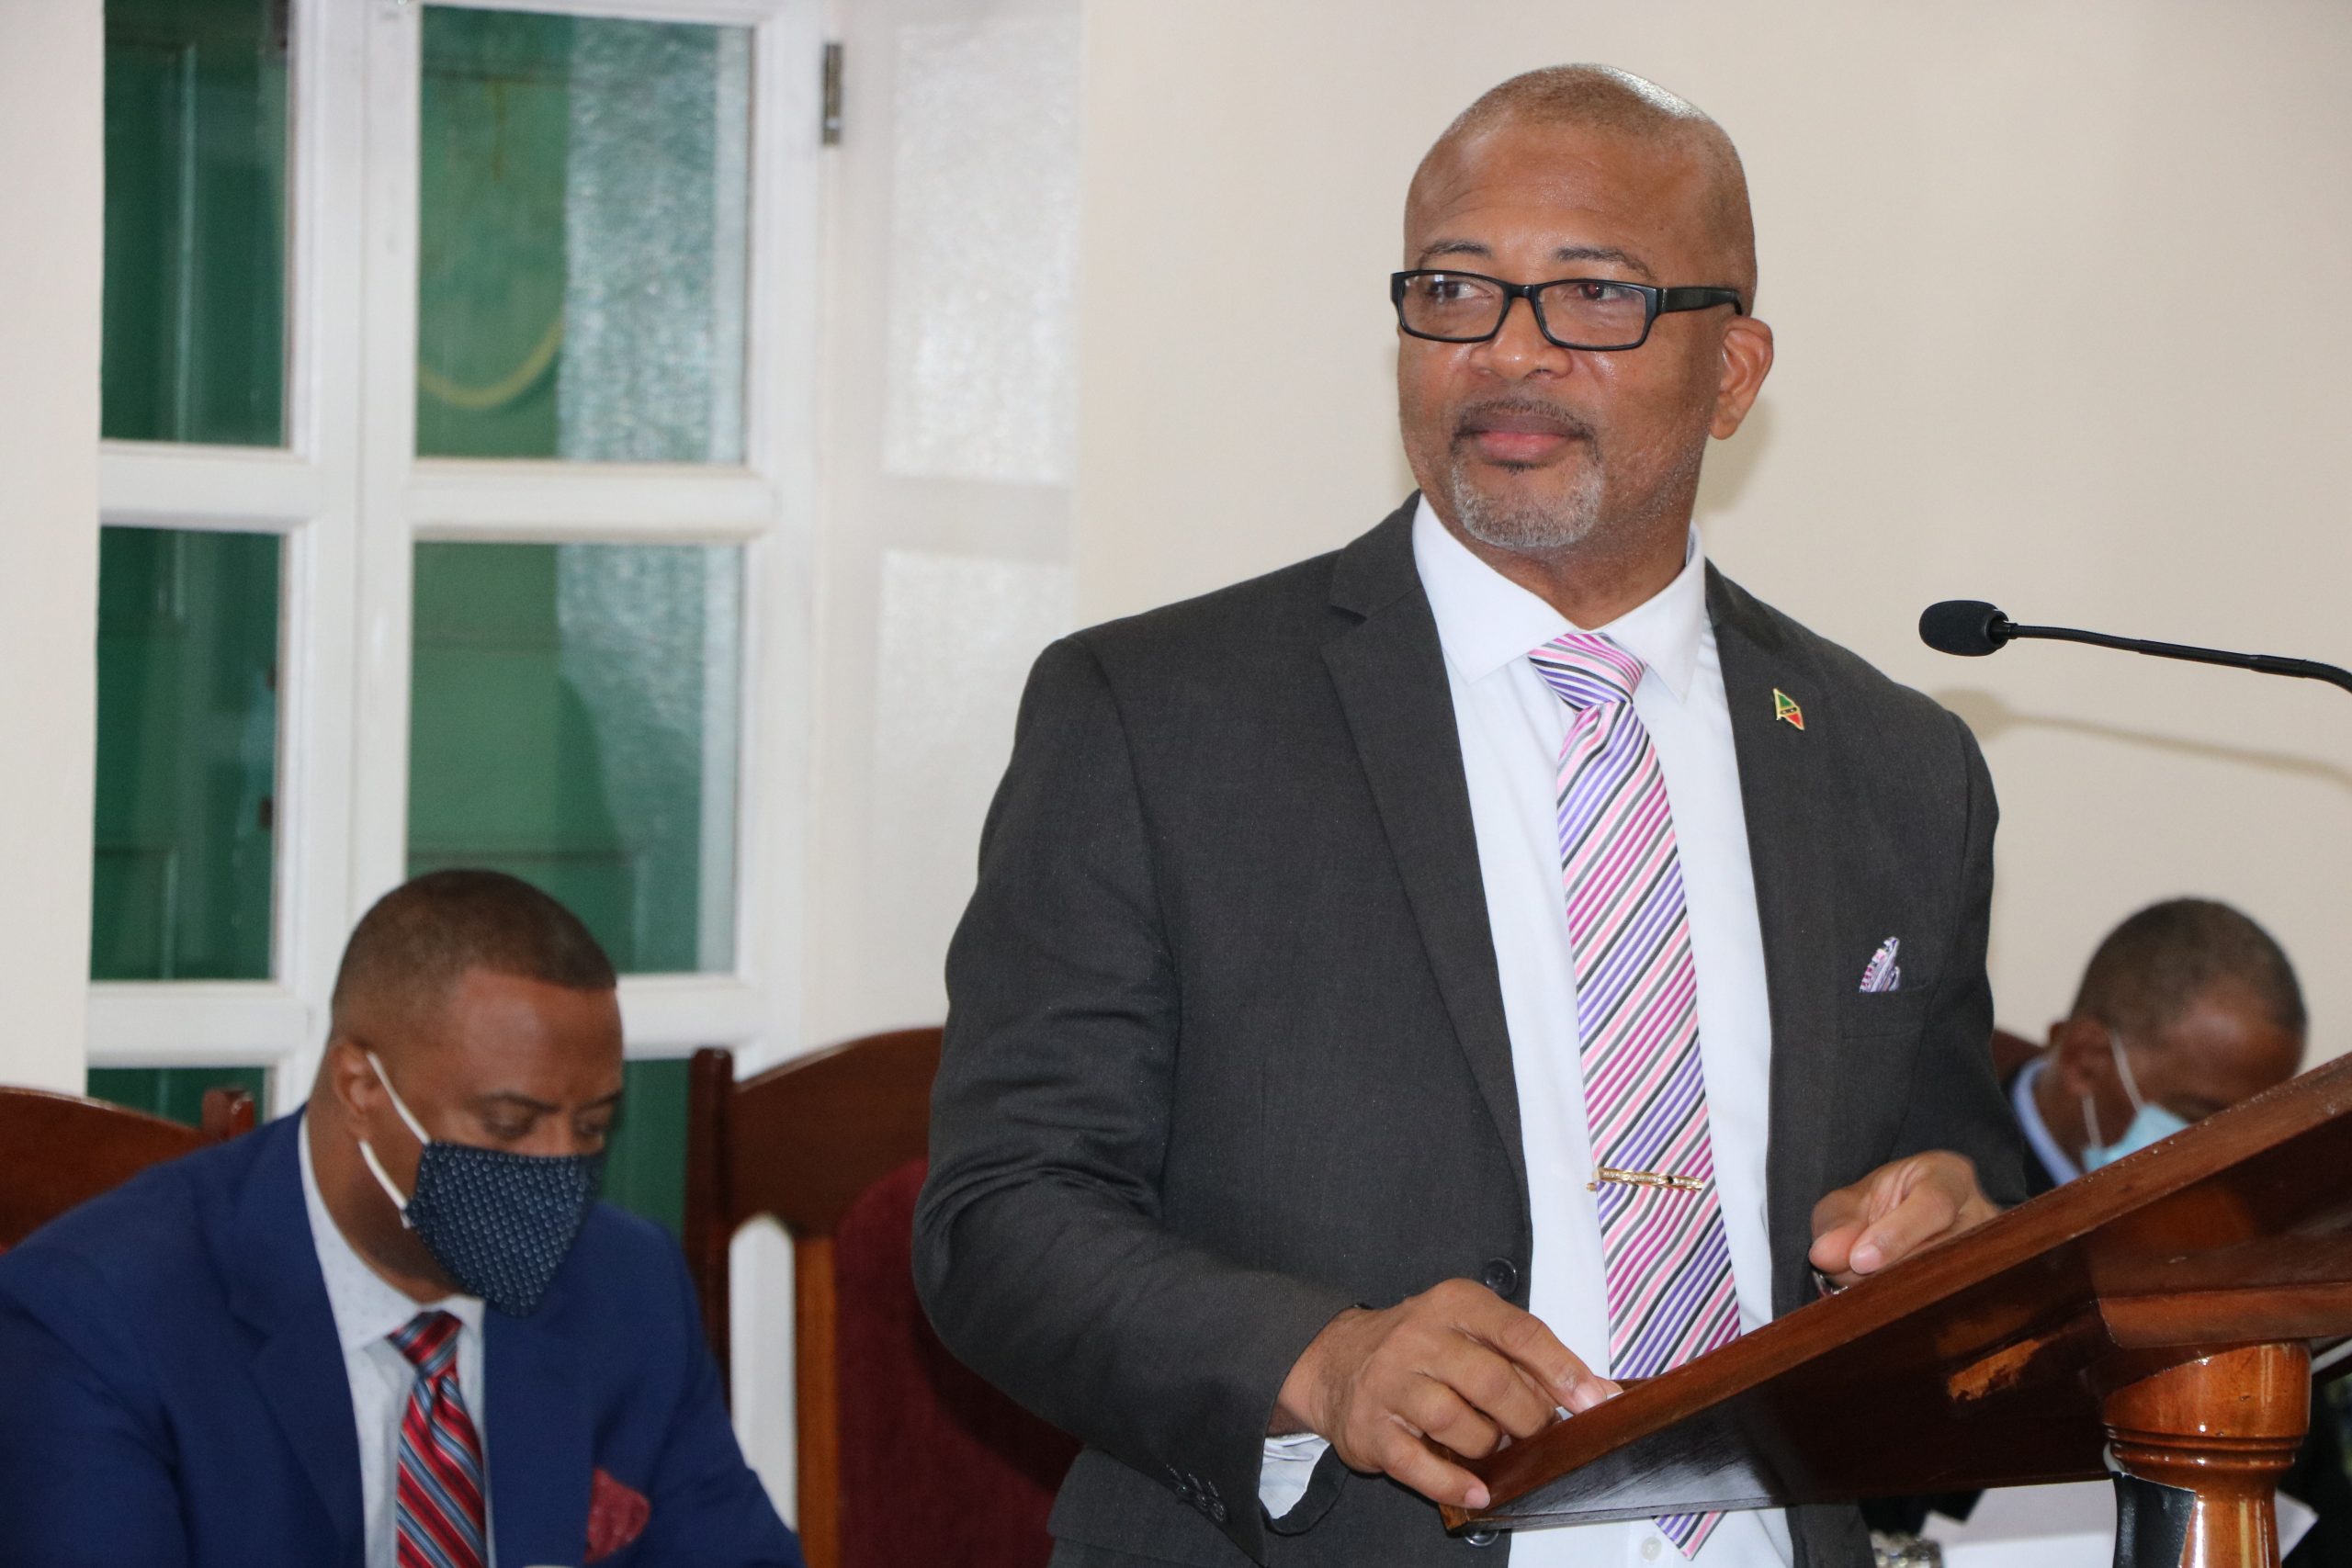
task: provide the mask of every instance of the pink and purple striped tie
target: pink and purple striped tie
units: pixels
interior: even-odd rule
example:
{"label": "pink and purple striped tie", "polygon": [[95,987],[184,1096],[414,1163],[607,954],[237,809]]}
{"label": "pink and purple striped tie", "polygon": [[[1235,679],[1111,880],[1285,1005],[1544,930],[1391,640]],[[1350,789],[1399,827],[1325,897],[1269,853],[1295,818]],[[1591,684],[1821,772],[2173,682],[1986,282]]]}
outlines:
{"label": "pink and purple striped tie", "polygon": [[[1651,1377],[1729,1342],[1739,1331],[1737,1302],[1713,1173],[1688,919],[1668,795],[1652,741],[1631,700],[1645,665],[1605,637],[1570,631],[1529,655],[1544,682],[1573,710],[1556,775],[1557,828],[1575,978],[1579,1051],[1607,1278],[1612,1376]],[[1665,1516],[1656,1523],[1687,1557],[1695,1556],[1722,1514]]]}
{"label": "pink and purple striped tie", "polygon": [[460,1393],[456,1359],[459,1320],[445,1311],[424,1311],[390,1337],[417,1370],[401,1428],[397,1481],[397,1561],[401,1568],[485,1568],[485,1495],[480,1439]]}

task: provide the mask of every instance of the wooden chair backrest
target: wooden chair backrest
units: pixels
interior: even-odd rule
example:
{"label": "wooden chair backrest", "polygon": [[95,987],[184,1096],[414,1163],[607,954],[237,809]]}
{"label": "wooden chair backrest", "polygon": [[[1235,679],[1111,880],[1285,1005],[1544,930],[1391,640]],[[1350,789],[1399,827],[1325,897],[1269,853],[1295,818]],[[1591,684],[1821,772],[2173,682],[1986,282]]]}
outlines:
{"label": "wooden chair backrest", "polygon": [[[792,1240],[795,1265],[795,1370],[798,1527],[810,1568],[841,1562],[838,1349],[833,1240],[842,1217],[854,1198],[885,1176],[927,1152],[930,1086],[940,1060],[941,1031],[934,1027],[866,1036],[736,1082],[731,1052],[711,1048],[695,1053],[690,1070],[684,1247],[701,1300],[706,1330],[724,1376],[729,1365],[729,1243],[741,1224],[765,1214],[779,1220]],[[756,1136],[736,1136],[738,1129],[756,1129]]]}
{"label": "wooden chair backrest", "polygon": [[117,1186],[149,1167],[251,1130],[255,1117],[251,1095],[241,1089],[213,1089],[203,1097],[203,1125],[197,1128],[95,1100],[32,1089],[0,1087],[0,1249],[15,1246],[51,1218]]}
{"label": "wooden chair backrest", "polygon": [[2042,1045],[2010,1031],[1996,1028],[1992,1035],[1991,1049],[1997,1078],[2005,1085],[2030,1060],[2042,1051]]}

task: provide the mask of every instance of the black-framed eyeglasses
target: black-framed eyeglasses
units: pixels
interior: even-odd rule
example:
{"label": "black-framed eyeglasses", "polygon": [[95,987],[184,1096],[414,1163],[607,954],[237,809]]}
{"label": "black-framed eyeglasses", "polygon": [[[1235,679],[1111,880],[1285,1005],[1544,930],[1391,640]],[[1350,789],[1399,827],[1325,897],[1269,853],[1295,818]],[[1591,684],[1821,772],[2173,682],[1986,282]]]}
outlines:
{"label": "black-framed eyeglasses", "polygon": [[1736,313],[1747,313],[1737,289],[1719,287],[1658,287],[1614,279],[1568,278],[1520,285],[1476,274],[1418,268],[1391,275],[1392,295],[1401,330],[1409,335],[1436,342],[1470,343],[1489,340],[1500,333],[1513,299],[1527,299],[1544,338],[1561,348],[1597,352],[1629,350],[1644,344],[1658,315],[1730,305]]}

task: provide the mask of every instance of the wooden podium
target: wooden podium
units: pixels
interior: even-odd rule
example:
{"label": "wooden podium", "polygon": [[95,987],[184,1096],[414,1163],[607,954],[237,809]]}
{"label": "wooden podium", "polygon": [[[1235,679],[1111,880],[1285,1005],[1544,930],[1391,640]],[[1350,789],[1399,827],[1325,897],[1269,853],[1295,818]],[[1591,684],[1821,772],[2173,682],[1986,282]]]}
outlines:
{"label": "wooden podium", "polygon": [[2120,1562],[2141,1568],[2262,1568],[2278,1562],[2272,1485],[2292,1459],[2308,1423],[2311,1345],[2352,1335],[2352,1056],[2330,1063],[1743,1337],[1475,1465],[1494,1500],[1484,1511],[1444,1510],[1449,1527],[1508,1529],[2083,1479],[2118,1474]]}

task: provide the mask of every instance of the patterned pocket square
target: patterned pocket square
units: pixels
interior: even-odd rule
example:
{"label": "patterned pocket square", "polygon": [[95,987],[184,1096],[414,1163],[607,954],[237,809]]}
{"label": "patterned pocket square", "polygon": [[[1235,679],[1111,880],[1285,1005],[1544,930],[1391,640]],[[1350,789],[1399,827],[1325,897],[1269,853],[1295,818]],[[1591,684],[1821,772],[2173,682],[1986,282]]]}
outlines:
{"label": "patterned pocket square", "polygon": [[616,1480],[600,1466],[594,1472],[584,1562],[593,1564],[624,1549],[639,1539],[650,1518],[650,1502],[643,1494]]}
{"label": "patterned pocket square", "polygon": [[1898,991],[1901,980],[1901,970],[1895,960],[1900,944],[1898,938],[1889,937],[1880,946],[1871,959],[1862,976],[1860,990],[1864,993],[1884,993]]}

